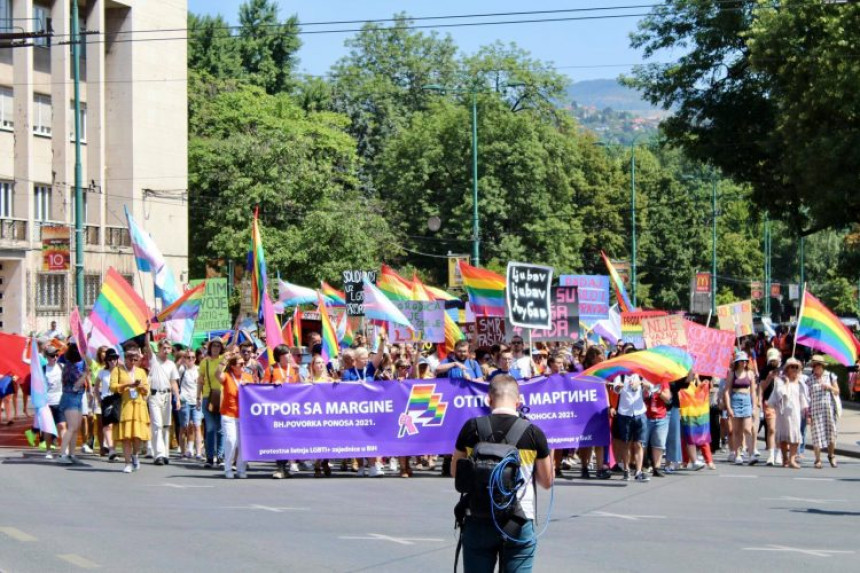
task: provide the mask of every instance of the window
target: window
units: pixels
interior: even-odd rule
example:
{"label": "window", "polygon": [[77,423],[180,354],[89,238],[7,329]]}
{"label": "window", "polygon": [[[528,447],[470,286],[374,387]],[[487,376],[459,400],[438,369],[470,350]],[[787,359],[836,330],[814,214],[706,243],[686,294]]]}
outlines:
{"label": "window", "polygon": [[[79,11],[78,27],[80,38],[80,46],[79,53],[82,60],[86,59],[87,55],[87,36],[83,34],[86,28],[86,23]],[[73,28],[73,21],[70,14],[69,27],[70,41]],[[73,45],[70,42],[69,48],[70,52],[69,53],[71,58]]]}
{"label": "window", "polygon": [[52,132],[51,127],[52,117],[51,96],[40,94],[34,94],[33,122],[32,120],[34,134],[50,136]]}
{"label": "window", "polygon": [[11,130],[14,126],[14,117],[13,94],[12,88],[6,87],[0,87],[0,129]]}
{"label": "window", "polygon": [[92,309],[99,294],[102,281],[100,275],[96,274],[85,274],[84,281],[84,306],[87,311]]}
{"label": "window", "polygon": [[116,247],[130,247],[131,245],[130,236],[127,228],[123,227],[106,227],[106,242],[107,246]]}
{"label": "window", "polygon": [[37,185],[34,188],[34,217],[36,221],[47,221],[51,220],[52,190],[51,186]]}
{"label": "window", "polygon": [[[49,31],[50,21],[50,9],[44,6],[34,5],[33,8],[34,32],[45,32]],[[33,45],[37,46],[46,47],[50,46],[48,37],[38,37],[33,39]]]}
{"label": "window", "polygon": [[4,181],[0,183],[0,218],[11,218],[13,215],[13,183]]}
{"label": "window", "polygon": [[36,306],[37,312],[44,313],[50,313],[61,312],[65,309],[67,276],[65,273],[59,274],[49,274],[39,273],[37,281]]}
{"label": "window", "polygon": [[[86,144],[87,124],[87,110],[86,103],[80,103],[81,115],[81,142]],[[70,106],[69,120],[70,124],[69,128],[70,136],[70,141],[75,142],[75,115],[74,102],[72,102]]]}
{"label": "window", "polygon": [[11,30],[12,26],[12,0],[0,0],[0,31],[7,32]]}

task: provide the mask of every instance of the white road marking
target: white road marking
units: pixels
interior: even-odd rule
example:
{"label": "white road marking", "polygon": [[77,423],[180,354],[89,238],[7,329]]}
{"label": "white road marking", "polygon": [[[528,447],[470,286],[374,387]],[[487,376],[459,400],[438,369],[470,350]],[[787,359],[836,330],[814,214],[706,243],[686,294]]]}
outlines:
{"label": "white road marking", "polygon": [[350,540],[381,540],[403,545],[413,545],[417,542],[444,542],[444,539],[436,538],[418,538],[396,537],[381,534],[371,533],[366,536],[340,536],[339,539]]}
{"label": "white road marking", "polygon": [[74,554],[58,554],[57,557],[67,562],[80,568],[87,569],[95,569],[100,567],[100,565],[81,556]]}
{"label": "white road marking", "polygon": [[755,475],[739,474],[729,475],[723,474],[719,474],[720,479],[721,478],[731,478],[752,479],[756,479],[760,476]]}
{"label": "white road marking", "polygon": [[781,501],[807,502],[810,503],[827,503],[846,502],[849,500],[843,499],[820,499],[802,498],[790,496],[781,496],[783,497],[761,498],[762,500]]}
{"label": "white road marking", "polygon": [[631,521],[638,521],[642,519],[666,519],[666,516],[650,515],[636,515],[618,514],[600,511],[593,511],[583,515],[583,517],[599,517],[616,518]]}
{"label": "white road marking", "polygon": [[792,479],[800,481],[835,481],[835,478],[825,478],[803,477],[795,477]]}
{"label": "white road marking", "polygon": [[169,483],[165,483],[161,484],[151,484],[146,487],[168,487],[178,489],[201,488],[214,488],[214,485],[188,485]]}
{"label": "white road marking", "polygon": [[22,531],[16,528],[12,527],[0,527],[0,532],[13,539],[20,542],[32,542],[37,540],[37,538]]}
{"label": "white road marking", "polygon": [[807,555],[826,558],[838,554],[852,554],[856,551],[840,550],[814,549],[806,549],[776,545],[770,545],[765,547],[753,547],[743,548],[743,550],[750,551],[763,551],[786,552],[799,553]]}
{"label": "white road marking", "polygon": [[304,507],[275,507],[256,504],[245,506],[236,506],[226,507],[223,509],[226,509],[260,510],[275,513],[279,513],[287,511],[309,511],[310,508]]}

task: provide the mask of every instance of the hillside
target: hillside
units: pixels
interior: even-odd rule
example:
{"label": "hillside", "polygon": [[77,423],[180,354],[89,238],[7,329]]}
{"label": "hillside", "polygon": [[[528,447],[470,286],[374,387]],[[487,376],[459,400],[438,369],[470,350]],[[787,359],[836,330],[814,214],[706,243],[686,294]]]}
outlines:
{"label": "hillside", "polygon": [[598,109],[611,108],[616,111],[625,111],[636,112],[640,115],[649,115],[654,112],[662,115],[662,111],[641,98],[637,92],[618,83],[617,79],[601,79],[576,82],[567,87],[568,100],[575,102],[580,106],[594,107]]}

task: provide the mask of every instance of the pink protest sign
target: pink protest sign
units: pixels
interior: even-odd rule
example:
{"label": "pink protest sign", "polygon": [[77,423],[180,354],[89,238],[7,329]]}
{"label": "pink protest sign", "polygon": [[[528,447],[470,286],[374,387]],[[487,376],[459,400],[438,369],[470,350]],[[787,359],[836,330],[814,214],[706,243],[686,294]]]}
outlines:
{"label": "pink protest sign", "polygon": [[684,320],[687,342],[686,350],[694,357],[693,371],[701,375],[708,375],[722,378],[726,376],[734,350],[734,332],[719,330],[710,328]]}

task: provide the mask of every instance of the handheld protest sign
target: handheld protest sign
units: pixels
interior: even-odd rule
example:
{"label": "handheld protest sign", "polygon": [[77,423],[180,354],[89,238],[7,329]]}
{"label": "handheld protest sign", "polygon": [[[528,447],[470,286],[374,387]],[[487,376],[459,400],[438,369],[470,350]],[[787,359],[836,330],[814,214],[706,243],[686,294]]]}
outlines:
{"label": "handheld protest sign", "polygon": [[512,325],[527,328],[550,329],[552,324],[551,303],[551,285],[553,273],[552,267],[515,262],[509,262],[506,275],[506,298],[507,314]]}
{"label": "handheld protest sign", "polygon": [[343,280],[346,308],[348,316],[364,316],[364,306],[363,308],[364,296],[363,287],[365,278],[375,285],[377,278],[375,270],[363,271],[359,269],[350,269],[343,272],[342,276]]}

